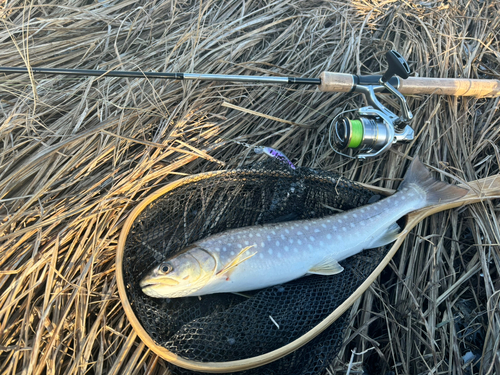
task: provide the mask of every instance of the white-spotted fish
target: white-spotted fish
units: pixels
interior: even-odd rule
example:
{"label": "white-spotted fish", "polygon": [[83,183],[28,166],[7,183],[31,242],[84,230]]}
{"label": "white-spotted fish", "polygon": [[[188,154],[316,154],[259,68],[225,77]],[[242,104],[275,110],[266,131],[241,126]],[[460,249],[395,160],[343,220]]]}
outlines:
{"label": "white-spotted fish", "polygon": [[415,157],[398,191],[391,196],[374,203],[341,213],[319,219],[303,220],[240,228],[231,230],[211,236],[196,242],[180,254],[154,268],[141,280],[140,285],[145,294],[158,298],[172,298],[226,292],[242,292],[284,283],[309,274],[332,275],[344,270],[339,262],[366,249],[379,247],[393,242],[401,231],[396,221],[412,211],[436,204],[457,200],[467,193],[466,189],[435,180],[421,162]]}

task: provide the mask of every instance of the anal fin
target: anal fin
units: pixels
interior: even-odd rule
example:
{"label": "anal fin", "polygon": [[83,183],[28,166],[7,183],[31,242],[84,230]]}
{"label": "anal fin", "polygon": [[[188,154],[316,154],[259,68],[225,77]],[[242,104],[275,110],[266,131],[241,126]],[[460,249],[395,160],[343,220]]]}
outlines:
{"label": "anal fin", "polygon": [[309,274],[328,275],[332,275],[337,274],[343,271],[344,269],[335,259],[327,257],[323,261],[309,269],[307,273]]}
{"label": "anal fin", "polygon": [[379,247],[384,246],[396,240],[399,235],[401,231],[401,227],[395,222],[387,228],[385,232],[377,238],[374,239],[370,244],[368,248],[375,248]]}

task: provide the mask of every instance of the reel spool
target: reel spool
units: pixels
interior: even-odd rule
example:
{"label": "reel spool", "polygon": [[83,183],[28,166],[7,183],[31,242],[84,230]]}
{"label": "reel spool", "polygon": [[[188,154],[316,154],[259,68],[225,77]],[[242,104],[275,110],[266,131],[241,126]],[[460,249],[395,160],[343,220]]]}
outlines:
{"label": "reel spool", "polygon": [[[387,51],[386,56],[390,67],[379,80],[374,82],[373,79],[364,79],[360,76],[354,86],[353,91],[364,94],[369,106],[356,110],[343,111],[332,120],[334,146],[331,141],[332,131],[330,131],[330,144],[335,151],[344,156],[362,159],[378,155],[387,150],[395,143],[399,141],[409,141],[413,139],[414,135],[413,129],[408,125],[413,116],[404,97],[390,82],[391,78],[395,75],[403,79],[408,79],[410,72],[409,66],[403,57],[395,51]],[[383,105],[377,98],[375,94],[379,92],[388,92],[396,95],[401,107],[402,115],[398,116]],[[342,153],[349,149],[359,152],[354,156]],[[344,115],[348,112],[356,112],[352,119]]]}
{"label": "reel spool", "polygon": [[380,150],[388,143],[392,141],[389,137],[389,133],[385,124],[375,118],[362,117],[352,120],[345,116],[341,116],[337,121],[335,125],[336,145],[342,150],[349,148],[357,149],[361,147],[376,151]]}

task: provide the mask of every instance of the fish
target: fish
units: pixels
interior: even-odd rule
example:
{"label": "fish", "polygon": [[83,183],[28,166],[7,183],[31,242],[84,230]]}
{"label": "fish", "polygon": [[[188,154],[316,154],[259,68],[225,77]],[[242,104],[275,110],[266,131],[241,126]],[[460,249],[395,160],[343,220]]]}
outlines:
{"label": "fish", "polygon": [[143,293],[154,298],[176,298],[221,293],[238,293],[281,284],[308,275],[334,275],[344,271],[339,262],[366,249],[375,248],[389,244],[397,239],[401,231],[397,221],[408,213],[428,206],[455,201],[467,194],[468,189],[436,180],[418,158],[414,158],[398,190],[392,195],[373,203],[340,213],[320,218],[259,225],[233,229],[210,236],[195,242],[176,255],[150,270],[139,283]]}

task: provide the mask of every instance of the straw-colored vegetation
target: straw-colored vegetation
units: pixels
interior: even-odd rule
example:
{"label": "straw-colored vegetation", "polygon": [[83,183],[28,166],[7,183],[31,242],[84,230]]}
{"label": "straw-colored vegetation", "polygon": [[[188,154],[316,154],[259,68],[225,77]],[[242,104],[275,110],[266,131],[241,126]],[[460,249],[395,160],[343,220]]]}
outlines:
{"label": "straw-colored vegetation", "polygon": [[[149,351],[131,329],[118,298],[115,275],[115,250],[122,223],[136,203],[159,187],[188,174],[237,166],[264,157],[233,141],[274,147],[285,153],[295,164],[340,172],[349,178],[390,188],[396,187],[404,173],[406,155],[419,156],[423,161],[465,182],[499,173],[499,99],[456,98],[425,95],[409,98],[417,137],[413,143],[396,147],[382,157],[361,162],[339,158],[326,143],[331,118],[341,110],[363,105],[362,98],[347,94],[325,94],[311,88],[93,77],[2,75],[0,81],[0,374],[163,373],[165,362]],[[392,47],[407,57],[413,71],[421,76],[500,78],[500,3],[496,1],[296,1],[152,1],[5,1],[0,6],[0,65],[318,77],[321,71],[373,74],[385,70],[384,52]],[[498,200],[434,215],[419,225],[372,288],[354,305],[344,347],[338,358],[332,358],[331,372],[345,373],[353,348],[366,353],[354,357],[351,375],[364,369],[371,374],[442,374],[499,373],[500,327],[500,233]],[[226,106],[224,102],[288,121],[280,122]]]}

